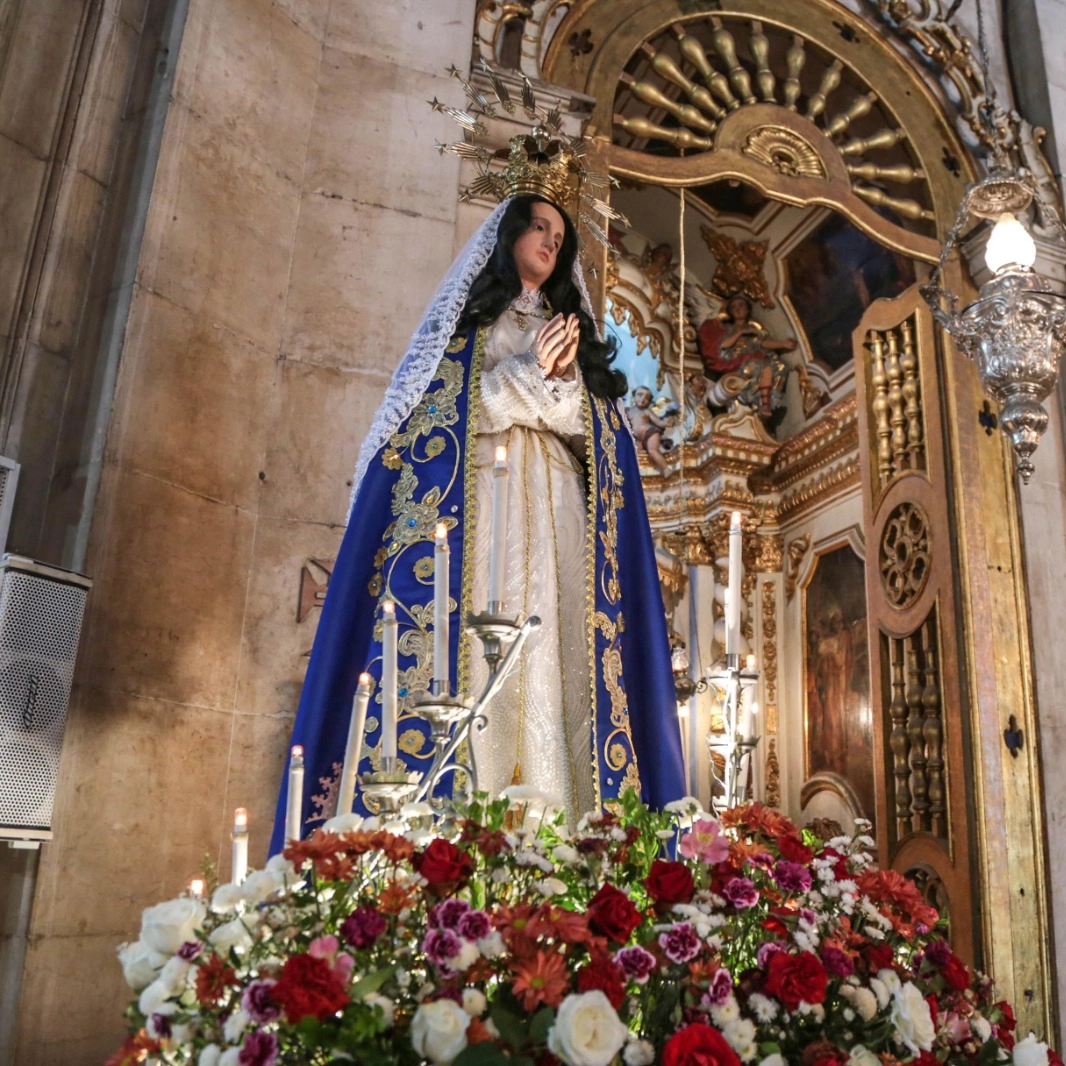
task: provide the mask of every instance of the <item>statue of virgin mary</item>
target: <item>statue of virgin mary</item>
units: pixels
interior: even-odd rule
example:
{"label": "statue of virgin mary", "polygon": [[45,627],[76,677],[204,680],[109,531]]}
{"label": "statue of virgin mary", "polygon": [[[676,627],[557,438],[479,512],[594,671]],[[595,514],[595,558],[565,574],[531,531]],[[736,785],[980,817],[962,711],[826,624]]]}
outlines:
{"label": "statue of virgin mary", "polygon": [[[510,476],[507,518],[505,600],[509,612],[542,619],[522,650],[521,660],[489,707],[487,727],[471,734],[480,787],[494,795],[518,780],[556,796],[571,820],[632,788],[657,807],[684,794],[684,772],[666,622],[634,446],[619,401],[628,388],[623,374],[611,366],[612,350],[596,333],[579,264],[577,233],[566,211],[543,195],[510,196],[487,218],[446,275],[396,372],[359,456],[348,527],[331,577],[291,739],[305,749],[304,832],[332,817],[354,693],[360,673],[369,672],[376,682],[363,743],[363,771],[380,765],[381,603],[391,600],[399,620],[399,756],[410,770],[428,768],[433,751],[426,722],[416,714],[413,697],[431,687],[434,531],[439,522],[449,529],[451,589],[458,590],[450,615],[450,662],[458,665],[452,680],[458,692],[479,693],[488,675],[477,642],[463,633],[462,619],[487,607],[491,485],[496,448],[506,446]],[[273,851],[282,848],[288,774],[279,799]]]}

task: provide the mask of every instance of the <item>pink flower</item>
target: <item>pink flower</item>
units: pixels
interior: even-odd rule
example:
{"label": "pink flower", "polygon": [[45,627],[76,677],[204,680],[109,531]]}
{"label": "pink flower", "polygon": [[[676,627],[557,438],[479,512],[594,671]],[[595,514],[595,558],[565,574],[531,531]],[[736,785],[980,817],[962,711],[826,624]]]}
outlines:
{"label": "pink flower", "polygon": [[430,927],[456,930],[461,920],[471,909],[467,902],[457,899],[447,899],[433,908],[429,916]]}
{"label": "pink flower", "polygon": [[341,925],[340,930],[342,935],[349,945],[357,950],[370,947],[386,930],[388,923],[384,915],[368,907],[359,907],[350,914]]}
{"label": "pink flower", "polygon": [[458,935],[450,929],[431,929],[427,934],[423,942],[422,949],[429,960],[439,966],[447,966],[450,961],[458,955],[462,949],[462,943]]}
{"label": "pink flower", "polygon": [[457,932],[464,938],[471,941],[477,941],[489,936],[492,930],[491,922],[487,914],[480,910],[471,910],[461,916],[456,927]]}
{"label": "pink flower", "polygon": [[676,963],[686,963],[699,953],[701,942],[690,923],[678,923],[658,937],[659,943],[668,959]]}
{"label": "pink flower", "polygon": [[722,895],[739,910],[747,909],[755,905],[759,899],[759,893],[757,888],[748,878],[734,877],[724,884],[722,891]]}
{"label": "pink flower", "polygon": [[785,950],[781,943],[776,941],[768,941],[759,946],[757,953],[757,964],[760,969],[765,971],[769,967],[769,962],[773,955]]}
{"label": "pink flower", "polygon": [[679,850],[682,856],[692,859],[696,858],[708,865],[714,865],[729,857],[729,842],[722,834],[721,825],[714,819],[701,819],[694,822],[691,830],[680,839]]}
{"label": "pink flower", "polygon": [[615,961],[621,968],[626,977],[634,980],[643,985],[656,967],[656,960],[654,955],[641,946],[633,946],[619,950],[614,957]]}
{"label": "pink flower", "polygon": [[802,865],[782,859],[777,862],[774,867],[774,876],[780,888],[786,892],[793,893],[807,892],[811,888],[812,880],[810,871]]}
{"label": "pink flower", "polygon": [[241,999],[241,1006],[254,1022],[260,1023],[269,1022],[277,1019],[281,1013],[280,1004],[272,997],[272,991],[277,982],[270,979],[259,979],[250,983],[243,993]]}
{"label": "pink flower", "polygon": [[710,1006],[721,1006],[728,1000],[733,990],[733,981],[730,971],[723,966],[713,974],[709,988],[704,997]]}
{"label": "pink flower", "polygon": [[275,1066],[277,1059],[277,1039],[273,1033],[261,1030],[257,1030],[250,1033],[245,1039],[238,1056],[239,1066]]}
{"label": "pink flower", "polygon": [[320,958],[329,963],[333,973],[342,985],[347,985],[354,968],[354,958],[346,954],[339,954],[340,943],[337,937],[332,935],[328,935],[313,940],[308,949],[308,954],[313,957]]}

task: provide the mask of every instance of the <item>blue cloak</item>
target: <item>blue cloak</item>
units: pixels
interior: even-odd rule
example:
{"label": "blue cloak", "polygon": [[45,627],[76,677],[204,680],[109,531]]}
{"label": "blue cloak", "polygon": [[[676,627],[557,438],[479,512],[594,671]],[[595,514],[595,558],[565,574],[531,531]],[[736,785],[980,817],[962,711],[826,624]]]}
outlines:
{"label": "blue cloak", "polygon": [[[427,770],[433,751],[426,722],[410,711],[411,696],[429,688],[432,668],[433,534],[438,521],[449,527],[451,590],[462,590],[451,612],[451,662],[458,664],[459,689],[464,692],[470,654],[481,654],[476,640],[465,636],[460,620],[471,611],[473,530],[477,517],[473,488],[476,442],[467,427],[478,424],[481,362],[488,328],[457,334],[448,346],[422,399],[373,459],[359,489],[328,588],[294,726],[292,742],[303,746],[305,763],[304,835],[336,813],[336,798],[357,678],[365,670],[375,679],[364,738],[362,772],[380,765],[381,600],[394,600],[399,624],[399,755],[410,769]],[[591,761],[599,803],[635,787],[648,804],[659,807],[685,794],[684,769],[666,622],[635,448],[615,404],[586,392],[585,413],[589,476],[587,563],[589,669],[594,702]],[[285,772],[278,801],[270,854],[282,850],[289,777]]]}

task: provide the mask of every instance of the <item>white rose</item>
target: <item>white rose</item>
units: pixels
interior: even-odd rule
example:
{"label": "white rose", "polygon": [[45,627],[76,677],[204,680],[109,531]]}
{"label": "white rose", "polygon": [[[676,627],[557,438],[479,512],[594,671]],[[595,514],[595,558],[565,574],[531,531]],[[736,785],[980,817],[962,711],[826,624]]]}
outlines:
{"label": "white rose", "polygon": [[1024,1039],[1017,1041],[1013,1049],[1013,1066],[1046,1066],[1048,1059],[1048,1045],[1037,1041],[1034,1033],[1030,1032]]}
{"label": "white rose", "polygon": [[223,1035],[228,1044],[237,1044],[251,1019],[249,1014],[242,1009],[238,1009],[226,1019],[223,1029]]}
{"label": "white rose", "polygon": [[984,1043],[990,1038],[992,1033],[991,1025],[982,1015],[974,1015],[970,1020],[971,1029],[980,1042]]}
{"label": "white rose", "polygon": [[654,1046],[646,1040],[632,1039],[627,1043],[623,1055],[624,1066],[650,1066],[654,1061]]}
{"label": "white rose", "polygon": [[121,945],[118,950],[118,957],[123,969],[124,978],[132,990],[139,993],[156,979],[159,971],[166,961],[166,955],[154,950],[141,939],[132,943]]}
{"label": "white rose", "polygon": [[222,1052],[220,1047],[215,1044],[207,1044],[201,1051],[197,1062],[197,1066],[218,1066],[219,1060]]}
{"label": "white rose", "polygon": [[911,982],[904,984],[894,993],[891,1020],[903,1041],[914,1054],[918,1054],[920,1050],[930,1050],[935,1036],[935,1029],[928,1004],[919,989]]}
{"label": "white rose", "polygon": [[380,1007],[383,1013],[386,1027],[390,1028],[394,1025],[396,1009],[395,1003],[388,997],[378,993],[369,993],[364,998],[364,1002],[371,1007],[376,1006]]}
{"label": "white rose", "polygon": [[608,1066],[626,1042],[629,1030],[621,1021],[604,993],[598,989],[584,993],[568,995],[559,1007],[555,1021],[548,1035],[548,1049],[569,1066]]}
{"label": "white rose", "polygon": [[260,870],[252,873],[246,878],[240,887],[243,899],[249,906],[254,907],[265,900],[284,886],[285,882],[277,873],[267,870]]}
{"label": "white rose", "polygon": [[881,1060],[876,1054],[866,1048],[862,1045],[856,1045],[851,1051],[848,1062],[848,1066],[881,1066]]}
{"label": "white rose", "polygon": [[240,953],[244,952],[253,942],[253,938],[243,920],[238,917],[216,928],[209,936],[209,941],[221,955],[226,956],[232,947]]}
{"label": "white rose", "polygon": [[448,1066],[468,1044],[466,1032],[471,1018],[454,1000],[442,999],[421,1004],[416,1011],[410,1026],[411,1043],[417,1054],[429,1059],[437,1066]]}
{"label": "white rose", "polygon": [[201,900],[185,897],[165,902],[146,909],[142,914],[141,939],[152,949],[169,956],[175,954],[184,942],[195,940],[195,933],[201,928],[206,912],[205,905]]}
{"label": "white rose", "polygon": [[218,1066],[240,1066],[239,1058],[241,1048],[235,1047],[224,1051],[218,1061]]}
{"label": "white rose", "polygon": [[157,979],[150,984],[142,991],[138,1000],[138,1007],[141,1013],[147,1016],[159,1012],[171,995],[171,989],[161,981]]}
{"label": "white rose", "polygon": [[479,1017],[483,1014],[487,1007],[487,999],[483,992],[476,988],[468,987],[463,990],[462,997],[462,1005],[465,1012],[472,1017]]}
{"label": "white rose", "polygon": [[218,886],[212,896],[210,907],[213,912],[220,914],[234,910],[245,900],[242,886],[232,883],[227,883]]}
{"label": "white rose", "polygon": [[167,986],[173,994],[177,994],[184,990],[191,964],[178,956],[174,956],[165,965],[159,975],[160,982]]}

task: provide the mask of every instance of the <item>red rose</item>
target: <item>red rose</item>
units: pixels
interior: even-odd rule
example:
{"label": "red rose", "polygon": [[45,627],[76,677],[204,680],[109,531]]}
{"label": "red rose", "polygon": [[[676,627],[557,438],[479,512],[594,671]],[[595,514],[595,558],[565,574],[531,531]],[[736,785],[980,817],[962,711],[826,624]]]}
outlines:
{"label": "red rose", "polygon": [[676,1032],[664,1045],[661,1062],[663,1066],[740,1066],[740,1059],[719,1031],[703,1023],[696,1022]]}
{"label": "red rose", "polygon": [[687,866],[681,862],[660,860],[653,861],[648,875],[643,882],[656,905],[667,906],[678,903],[686,903],[693,898],[695,889],[693,875]]}
{"label": "red rose", "polygon": [[865,950],[865,956],[870,973],[875,973],[880,970],[891,967],[893,962],[893,952],[891,946],[883,944],[870,944]]}
{"label": "red rose", "polygon": [[578,972],[577,986],[580,993],[596,990],[602,991],[615,1009],[619,1010],[625,998],[625,979],[621,967],[606,956],[600,956],[595,958]]}
{"label": "red rose", "polygon": [[438,895],[450,893],[467,882],[472,874],[475,864],[472,857],[452,843],[442,838],[438,837],[433,839],[424,851],[415,855],[412,860],[412,865]]}
{"label": "red rose", "polygon": [[970,987],[970,976],[965,965],[958,956],[951,954],[947,962],[940,967],[940,972],[949,988],[955,991],[963,991]]}
{"label": "red rose", "polygon": [[824,1001],[829,976],[820,960],[811,951],[795,955],[778,952],[771,957],[765,983],[765,990],[777,998],[790,1010],[795,1010],[801,1001],[814,1005]]}
{"label": "red rose", "polygon": [[788,861],[806,865],[813,861],[813,851],[808,847],[797,837],[788,835],[778,836],[776,841],[780,857]]}
{"label": "red rose", "polygon": [[1012,1007],[1008,1001],[1001,1001],[995,1005],[1003,1015],[998,1023],[1000,1028],[1009,1031],[1013,1031],[1016,1027],[1016,1019]]}
{"label": "red rose", "polygon": [[590,902],[587,913],[590,928],[595,932],[621,943],[625,943],[633,931],[641,922],[642,916],[628,896],[610,884],[604,884]]}
{"label": "red rose", "polygon": [[349,998],[341,982],[334,974],[327,960],[306,954],[289,957],[285,962],[278,980],[271,992],[272,997],[282,1005],[288,1022],[295,1024],[306,1016],[314,1016],[324,1022],[349,1003]]}

